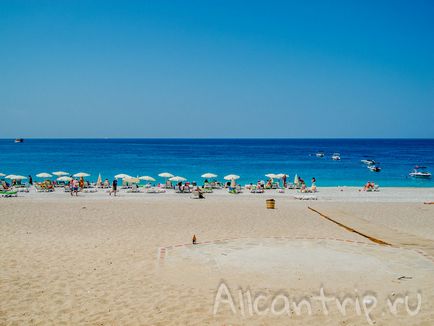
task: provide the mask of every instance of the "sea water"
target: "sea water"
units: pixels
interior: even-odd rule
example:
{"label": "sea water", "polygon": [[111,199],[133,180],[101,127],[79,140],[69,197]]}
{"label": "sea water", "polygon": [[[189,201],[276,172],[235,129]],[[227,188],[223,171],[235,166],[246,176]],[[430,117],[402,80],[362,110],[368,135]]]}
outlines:
{"label": "sea water", "polygon": [[[374,181],[381,186],[434,187],[433,179],[426,180],[409,177],[409,173],[415,165],[425,165],[434,173],[434,139],[27,139],[22,143],[16,143],[11,139],[0,139],[0,173],[10,174],[31,175],[36,180],[35,174],[43,172],[64,171],[71,173],[86,172],[92,175],[89,179],[94,180],[101,174],[102,178],[112,180],[115,174],[124,173],[134,176],[150,175],[161,182],[165,181],[157,176],[160,172],[167,172],[184,177],[191,181],[202,182],[201,174],[208,172],[217,174],[221,181],[226,174],[236,174],[240,176],[239,183],[244,184],[266,179],[265,174],[272,173],[285,173],[289,175],[288,181],[292,181],[296,173],[309,183],[312,177],[316,177],[318,186],[361,186],[368,181]],[[360,161],[366,158],[374,159],[382,169],[379,173],[372,172]],[[341,154],[341,161],[335,161],[330,158],[335,151]],[[326,155],[321,158],[316,157],[315,152],[323,151]]]}

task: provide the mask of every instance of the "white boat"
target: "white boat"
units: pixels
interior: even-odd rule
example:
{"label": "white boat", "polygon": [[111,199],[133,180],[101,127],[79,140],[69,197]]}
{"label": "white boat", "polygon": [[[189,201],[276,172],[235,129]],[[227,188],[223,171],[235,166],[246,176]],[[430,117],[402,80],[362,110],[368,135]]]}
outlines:
{"label": "white boat", "polygon": [[373,160],[369,159],[364,159],[362,160],[361,161],[361,162],[367,165],[374,165],[378,163]]}
{"label": "white boat", "polygon": [[22,138],[16,138],[14,142],[17,143],[21,143],[25,140]]}
{"label": "white boat", "polygon": [[380,172],[381,170],[381,168],[375,165],[368,165],[367,168],[373,172]]}
{"label": "white boat", "polygon": [[324,157],[324,155],[325,155],[323,151],[320,151],[316,153],[316,157]]}
{"label": "white boat", "polygon": [[340,153],[335,153],[332,155],[332,159],[335,160],[341,160]]}
{"label": "white boat", "polygon": [[410,173],[409,174],[410,176],[418,178],[431,178],[432,174],[430,172],[426,171],[426,167],[420,166],[415,166],[414,170]]}

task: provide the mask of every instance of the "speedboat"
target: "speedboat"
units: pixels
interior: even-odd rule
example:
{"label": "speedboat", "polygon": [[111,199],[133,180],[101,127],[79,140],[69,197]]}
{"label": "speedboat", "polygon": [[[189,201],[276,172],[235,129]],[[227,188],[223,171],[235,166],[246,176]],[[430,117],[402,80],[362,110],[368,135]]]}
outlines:
{"label": "speedboat", "polygon": [[335,153],[332,155],[332,159],[335,160],[341,160],[340,153]]}
{"label": "speedboat", "polygon": [[380,172],[381,170],[381,168],[379,166],[375,165],[368,165],[367,168],[373,172]]}
{"label": "speedboat", "polygon": [[369,159],[364,159],[362,160],[361,161],[361,162],[367,165],[374,165],[378,163],[373,160]]}
{"label": "speedboat", "polygon": [[15,143],[21,143],[25,140],[22,138],[17,138],[16,140],[15,138]]}
{"label": "speedboat", "polygon": [[321,158],[325,156],[323,155],[325,155],[323,151],[320,151],[316,153],[316,157],[320,157]]}
{"label": "speedboat", "polygon": [[432,174],[430,172],[426,171],[426,167],[420,166],[415,166],[414,170],[410,173],[409,174],[410,176],[420,178],[431,178]]}

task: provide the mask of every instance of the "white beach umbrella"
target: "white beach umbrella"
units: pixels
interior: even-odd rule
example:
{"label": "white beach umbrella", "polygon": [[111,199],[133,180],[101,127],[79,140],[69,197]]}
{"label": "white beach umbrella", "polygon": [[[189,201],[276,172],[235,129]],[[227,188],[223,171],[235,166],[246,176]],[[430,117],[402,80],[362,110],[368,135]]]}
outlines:
{"label": "white beach umbrella", "polygon": [[282,178],[286,176],[287,177],[289,177],[289,175],[283,173],[275,175],[279,178]]}
{"label": "white beach umbrella", "polygon": [[57,172],[52,172],[53,175],[60,177],[61,176],[65,176],[70,174],[68,172],[60,171],[55,171]]}
{"label": "white beach umbrella", "polygon": [[132,176],[125,174],[118,174],[113,177],[116,179],[123,179],[132,178]]}
{"label": "white beach umbrella", "polygon": [[175,176],[167,172],[164,172],[157,175],[160,177],[165,178],[171,178]]}
{"label": "white beach umbrella", "polygon": [[294,184],[298,184],[299,182],[299,178],[297,174],[296,174],[294,178]]}
{"label": "white beach umbrella", "polygon": [[171,181],[178,182],[182,182],[187,180],[186,178],[178,176],[175,176],[168,179]]}
{"label": "white beach umbrella", "polygon": [[138,179],[146,181],[152,181],[152,182],[156,180],[152,177],[148,176],[140,176]]}
{"label": "white beach umbrella", "polygon": [[51,178],[52,176],[51,174],[43,172],[44,173],[40,173],[36,175],[36,177],[41,178]]}
{"label": "white beach umbrella", "polygon": [[91,175],[89,174],[84,172],[80,172],[73,175],[75,177],[88,177]]}
{"label": "white beach umbrella", "polygon": [[5,177],[6,175],[7,174],[0,173],[0,177]]}
{"label": "white beach umbrella", "polygon": [[27,177],[18,175],[10,175],[6,176],[7,179],[16,180],[20,180],[27,179]]}
{"label": "white beach umbrella", "polygon": [[127,178],[123,178],[124,183],[125,182],[132,183],[138,183],[141,181],[137,178],[131,177]]}
{"label": "white beach umbrella", "polygon": [[206,174],[202,174],[201,177],[204,178],[209,179],[218,177],[216,176],[218,175],[211,173],[204,173]]}
{"label": "white beach umbrella", "polygon": [[240,178],[240,176],[232,174],[228,175],[223,178],[226,180],[236,180]]}
{"label": "white beach umbrella", "polygon": [[266,174],[265,176],[270,179],[275,179],[279,178],[277,174],[269,173],[271,174]]}
{"label": "white beach umbrella", "polygon": [[59,177],[56,179],[57,181],[68,182],[72,180],[72,178],[68,176],[63,176]]}

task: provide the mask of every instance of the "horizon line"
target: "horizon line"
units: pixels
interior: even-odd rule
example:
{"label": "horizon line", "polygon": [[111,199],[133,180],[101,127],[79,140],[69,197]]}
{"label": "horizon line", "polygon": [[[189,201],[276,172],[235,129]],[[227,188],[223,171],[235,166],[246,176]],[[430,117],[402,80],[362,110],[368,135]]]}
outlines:
{"label": "horizon line", "polygon": [[149,140],[221,140],[317,140],[321,139],[338,140],[364,140],[368,139],[375,140],[434,140],[434,137],[32,137],[22,138],[24,137],[16,138],[11,137],[7,138],[0,138],[0,140],[13,140],[17,139],[32,140],[109,140],[126,139]]}

